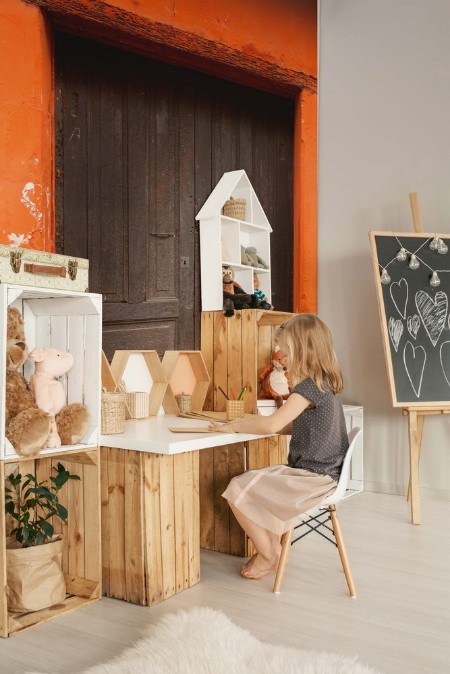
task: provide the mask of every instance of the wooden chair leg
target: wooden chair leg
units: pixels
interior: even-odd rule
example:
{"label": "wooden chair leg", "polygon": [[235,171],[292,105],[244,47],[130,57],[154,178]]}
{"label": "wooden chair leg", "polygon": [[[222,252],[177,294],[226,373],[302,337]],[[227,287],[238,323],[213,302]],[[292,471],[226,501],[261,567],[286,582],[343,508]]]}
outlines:
{"label": "wooden chair leg", "polygon": [[349,591],[351,597],[355,598],[357,595],[346,551],[337,514],[335,506],[330,506],[330,516],[333,529],[339,553],[343,569],[346,579]]}
{"label": "wooden chair leg", "polygon": [[276,575],[273,587],[273,593],[279,593],[287,562],[289,551],[291,544],[292,534],[293,530],[291,529],[282,535],[281,540],[281,552],[279,561],[278,566],[276,571]]}

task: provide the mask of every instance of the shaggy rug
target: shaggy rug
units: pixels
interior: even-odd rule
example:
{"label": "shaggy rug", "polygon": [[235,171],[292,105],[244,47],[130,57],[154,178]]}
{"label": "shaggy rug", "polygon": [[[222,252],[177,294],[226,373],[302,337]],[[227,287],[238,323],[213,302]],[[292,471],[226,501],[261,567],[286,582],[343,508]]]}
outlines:
{"label": "shaggy rug", "polygon": [[231,622],[222,612],[208,608],[196,608],[168,615],[155,625],[147,628],[143,638],[116,658],[107,663],[89,668],[82,674],[381,674],[374,669],[357,662],[355,658],[351,658],[333,653],[322,653],[264,643]]}

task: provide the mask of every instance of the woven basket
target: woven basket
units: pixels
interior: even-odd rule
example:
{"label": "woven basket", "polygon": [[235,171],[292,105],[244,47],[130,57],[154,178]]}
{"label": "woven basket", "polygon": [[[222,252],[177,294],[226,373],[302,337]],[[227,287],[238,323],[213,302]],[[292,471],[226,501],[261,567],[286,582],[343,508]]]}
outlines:
{"label": "woven basket", "polygon": [[178,406],[179,406],[180,412],[189,413],[192,411],[192,396],[187,394],[180,394],[175,396]]}
{"label": "woven basket", "polygon": [[127,405],[130,412],[132,418],[136,419],[141,418],[145,418],[149,417],[149,392],[134,392],[127,392],[126,395]]}
{"label": "woven basket", "polygon": [[114,434],[123,433],[125,429],[125,394],[118,392],[105,392],[103,391],[101,395],[101,434]]}
{"label": "woven basket", "polygon": [[231,198],[226,201],[223,207],[223,213],[225,216],[241,220],[245,220],[246,210],[246,200],[243,198],[233,199],[235,198]]}

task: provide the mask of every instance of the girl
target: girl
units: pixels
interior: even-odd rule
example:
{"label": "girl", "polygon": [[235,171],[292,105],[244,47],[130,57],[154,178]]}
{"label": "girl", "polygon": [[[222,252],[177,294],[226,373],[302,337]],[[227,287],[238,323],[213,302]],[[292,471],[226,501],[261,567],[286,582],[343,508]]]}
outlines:
{"label": "girl", "polygon": [[321,319],[312,314],[299,314],[280,327],[275,334],[275,341],[286,354],[293,387],[291,394],[282,407],[272,415],[249,418],[223,424],[209,423],[210,430],[228,433],[233,432],[259,434],[283,433],[292,435],[287,465],[273,466],[247,472],[232,479],[223,495],[227,499],[236,518],[258,551],[241,569],[241,575],[250,579],[258,579],[277,568],[280,551],[280,535],[294,526],[299,515],[314,507],[335,490],[345,454],[348,448],[348,439],[340,396],[343,386],[342,375],[334,353],[330,331]]}

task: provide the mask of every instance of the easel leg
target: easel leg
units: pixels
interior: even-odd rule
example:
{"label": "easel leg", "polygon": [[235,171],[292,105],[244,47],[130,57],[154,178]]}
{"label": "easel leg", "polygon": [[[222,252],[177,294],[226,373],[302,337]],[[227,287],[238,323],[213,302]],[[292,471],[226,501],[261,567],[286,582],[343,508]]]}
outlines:
{"label": "easel leg", "polygon": [[419,478],[419,455],[420,449],[418,427],[418,416],[416,411],[409,410],[408,417],[409,441],[410,463],[410,475],[411,497],[411,519],[413,524],[420,524],[420,501]]}
{"label": "easel leg", "polygon": [[[418,464],[420,463],[421,445],[422,443],[423,431],[425,416],[423,415],[417,415],[417,432],[418,454]],[[408,486],[407,499],[408,503],[411,499],[411,474],[410,474]]]}

